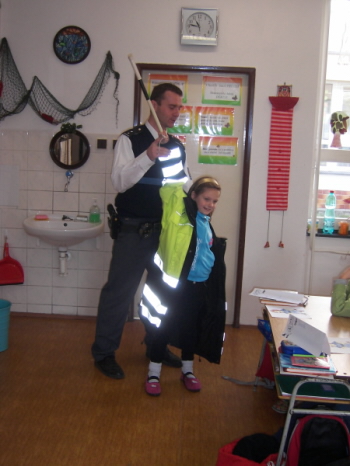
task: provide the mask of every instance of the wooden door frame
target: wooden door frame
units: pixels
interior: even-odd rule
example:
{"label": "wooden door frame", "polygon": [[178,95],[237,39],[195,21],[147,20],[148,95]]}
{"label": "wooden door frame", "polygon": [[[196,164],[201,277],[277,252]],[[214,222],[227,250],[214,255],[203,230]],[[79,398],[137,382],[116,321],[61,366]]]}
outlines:
{"label": "wooden door frame", "polygon": [[[246,111],[244,149],[242,182],[239,235],[237,257],[236,282],[234,308],[234,317],[232,325],[239,328],[241,304],[244,257],[246,230],[247,211],[251,154],[253,119],[254,96],[255,88],[255,78],[256,72],[255,68],[237,67],[205,66],[183,65],[179,65],[148,63],[138,63],[136,64],[141,76],[145,70],[156,71],[164,71],[176,74],[184,72],[199,73],[206,73],[235,74],[246,75],[248,79],[247,109]],[[139,81],[138,81],[135,75],[134,94],[134,125],[139,125],[141,116],[141,101],[142,93]]]}

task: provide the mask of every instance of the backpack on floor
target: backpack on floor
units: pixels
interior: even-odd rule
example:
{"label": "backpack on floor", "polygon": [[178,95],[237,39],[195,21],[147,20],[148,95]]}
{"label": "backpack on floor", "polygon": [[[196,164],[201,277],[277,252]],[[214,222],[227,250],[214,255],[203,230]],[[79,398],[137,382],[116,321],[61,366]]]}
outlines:
{"label": "backpack on floor", "polygon": [[274,466],[278,456],[279,442],[275,437],[265,434],[254,434],[249,436],[243,437],[224,446],[219,449],[216,466],[255,466],[259,465],[264,466]]}
{"label": "backpack on floor", "polygon": [[350,443],[350,436],[348,428],[342,418],[336,416],[316,415],[307,415],[297,421],[289,441],[287,452],[286,466],[323,466],[341,464],[349,464],[343,461],[349,459]]}

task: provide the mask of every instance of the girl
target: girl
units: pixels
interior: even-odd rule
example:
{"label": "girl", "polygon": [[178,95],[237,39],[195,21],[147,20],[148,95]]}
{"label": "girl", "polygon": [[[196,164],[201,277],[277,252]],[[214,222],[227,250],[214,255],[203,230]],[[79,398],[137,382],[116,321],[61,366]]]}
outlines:
{"label": "girl", "polygon": [[168,184],[162,187],[160,192],[163,203],[162,230],[159,247],[155,259],[157,266],[149,272],[143,293],[141,305],[141,314],[143,319],[147,318],[149,325],[154,327],[154,340],[150,352],[150,361],[148,375],[144,388],[148,394],[154,396],[160,395],[161,391],[160,383],[161,363],[165,348],[168,343],[181,348],[182,370],[181,379],[187,389],[193,392],[201,390],[201,382],[193,375],[193,362],[195,353],[211,362],[219,363],[223,345],[225,318],[225,271],[224,256],[226,239],[217,238],[211,225],[210,220],[221,194],[221,188],[216,179],[205,175],[195,181],[186,196],[181,184]]}

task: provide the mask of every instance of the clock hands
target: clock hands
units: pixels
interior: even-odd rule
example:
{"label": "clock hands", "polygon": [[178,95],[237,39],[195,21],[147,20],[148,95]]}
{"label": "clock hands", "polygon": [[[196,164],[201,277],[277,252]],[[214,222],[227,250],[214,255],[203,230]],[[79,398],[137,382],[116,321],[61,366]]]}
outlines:
{"label": "clock hands", "polygon": [[195,27],[199,27],[198,28],[200,31],[200,26],[198,22],[196,20],[196,24],[189,24],[189,26]]}

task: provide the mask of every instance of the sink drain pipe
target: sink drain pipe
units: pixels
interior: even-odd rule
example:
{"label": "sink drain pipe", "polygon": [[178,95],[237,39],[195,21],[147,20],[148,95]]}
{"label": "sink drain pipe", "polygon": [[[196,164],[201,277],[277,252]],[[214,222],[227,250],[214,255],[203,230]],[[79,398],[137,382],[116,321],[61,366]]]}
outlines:
{"label": "sink drain pipe", "polygon": [[68,274],[67,270],[67,266],[66,262],[71,259],[71,254],[72,253],[68,252],[67,248],[63,247],[59,247],[59,275],[64,276]]}

